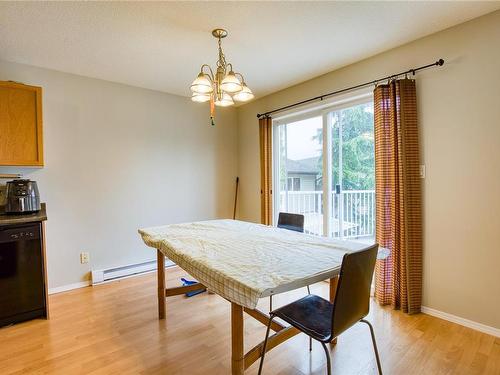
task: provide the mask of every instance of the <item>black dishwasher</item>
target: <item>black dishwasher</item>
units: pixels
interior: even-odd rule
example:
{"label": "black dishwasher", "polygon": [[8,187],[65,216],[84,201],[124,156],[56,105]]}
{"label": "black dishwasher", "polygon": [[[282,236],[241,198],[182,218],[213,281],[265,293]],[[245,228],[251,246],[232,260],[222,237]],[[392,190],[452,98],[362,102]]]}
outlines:
{"label": "black dishwasher", "polygon": [[44,316],[45,312],[44,275],[41,242],[41,228],[40,223],[34,224],[12,225],[0,227],[0,326]]}

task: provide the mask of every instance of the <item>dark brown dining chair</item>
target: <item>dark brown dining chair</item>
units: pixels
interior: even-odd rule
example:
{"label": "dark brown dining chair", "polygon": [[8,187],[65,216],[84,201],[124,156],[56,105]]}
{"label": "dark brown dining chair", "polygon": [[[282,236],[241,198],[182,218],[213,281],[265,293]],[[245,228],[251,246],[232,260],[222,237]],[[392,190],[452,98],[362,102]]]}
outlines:
{"label": "dark brown dining chair", "polygon": [[331,342],[335,338],[358,322],[366,323],[369,327],[379,374],[382,374],[381,366],[374,333],[373,327],[365,318],[369,312],[370,292],[375,263],[377,256],[378,245],[374,245],[362,250],[344,255],[335,297],[334,303],[315,295],[309,295],[299,300],[279,308],[271,312],[263,348],[258,374],[261,375],[262,371],[268,338],[271,324],[274,318],[280,318],[310,337],[320,342],[326,354],[327,362],[327,374],[331,375],[331,362],[329,350],[326,344]]}
{"label": "dark brown dining chair", "polygon": [[[279,213],[277,228],[280,228],[289,230],[304,233],[304,215],[282,212]],[[308,294],[310,294],[310,289],[307,285]]]}
{"label": "dark brown dining chair", "polygon": [[[304,215],[282,212],[279,213],[277,228],[280,228],[289,230],[304,233]],[[272,297],[271,295],[270,304],[270,310],[272,310]],[[307,289],[309,295],[310,293],[310,288],[308,284]]]}
{"label": "dark brown dining chair", "polygon": [[304,215],[282,212],[279,213],[279,214],[277,227],[303,233],[304,231]]}
{"label": "dark brown dining chair", "polygon": [[[277,227],[280,228],[298,232],[304,233],[304,222],[305,220],[304,215],[284,212],[280,212],[278,218],[278,222]],[[269,311],[272,311],[273,303],[273,297],[271,294],[269,301]],[[312,351],[312,338],[309,341],[309,350]],[[309,285],[306,285],[308,294],[311,294]]]}

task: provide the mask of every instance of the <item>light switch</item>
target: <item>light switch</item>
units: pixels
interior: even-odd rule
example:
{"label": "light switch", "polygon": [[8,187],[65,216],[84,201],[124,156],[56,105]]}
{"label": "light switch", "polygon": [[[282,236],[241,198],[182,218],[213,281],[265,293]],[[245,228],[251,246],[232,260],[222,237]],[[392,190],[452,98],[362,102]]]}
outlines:
{"label": "light switch", "polygon": [[421,179],[425,178],[426,174],[426,170],[425,165],[420,165],[419,168],[419,174]]}

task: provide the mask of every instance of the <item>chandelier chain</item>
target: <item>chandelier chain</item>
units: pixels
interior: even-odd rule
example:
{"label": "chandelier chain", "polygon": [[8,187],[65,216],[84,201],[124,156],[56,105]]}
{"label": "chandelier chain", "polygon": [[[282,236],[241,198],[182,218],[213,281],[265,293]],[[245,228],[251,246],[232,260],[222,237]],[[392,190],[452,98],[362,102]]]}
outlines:
{"label": "chandelier chain", "polygon": [[225,56],[222,49],[222,44],[221,37],[218,37],[218,44],[219,54],[219,58],[217,62],[217,66],[219,66],[223,68],[225,70],[227,64],[226,63]]}

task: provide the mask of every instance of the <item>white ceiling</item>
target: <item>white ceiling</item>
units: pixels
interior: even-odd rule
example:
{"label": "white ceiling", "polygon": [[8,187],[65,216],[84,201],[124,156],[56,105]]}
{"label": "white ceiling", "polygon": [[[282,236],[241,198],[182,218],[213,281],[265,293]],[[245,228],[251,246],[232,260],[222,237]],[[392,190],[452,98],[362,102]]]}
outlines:
{"label": "white ceiling", "polygon": [[[190,94],[189,86],[203,62],[214,66],[217,56],[216,40],[209,33],[216,27],[223,27],[229,30],[229,37],[223,40],[223,47],[229,61],[234,63],[235,69],[244,74],[248,84],[258,97],[276,91],[397,46],[490,12],[500,8],[500,2],[433,2],[125,2],[0,2],[0,59],[33,65],[186,96]],[[431,60],[439,56],[428,56]]]}

